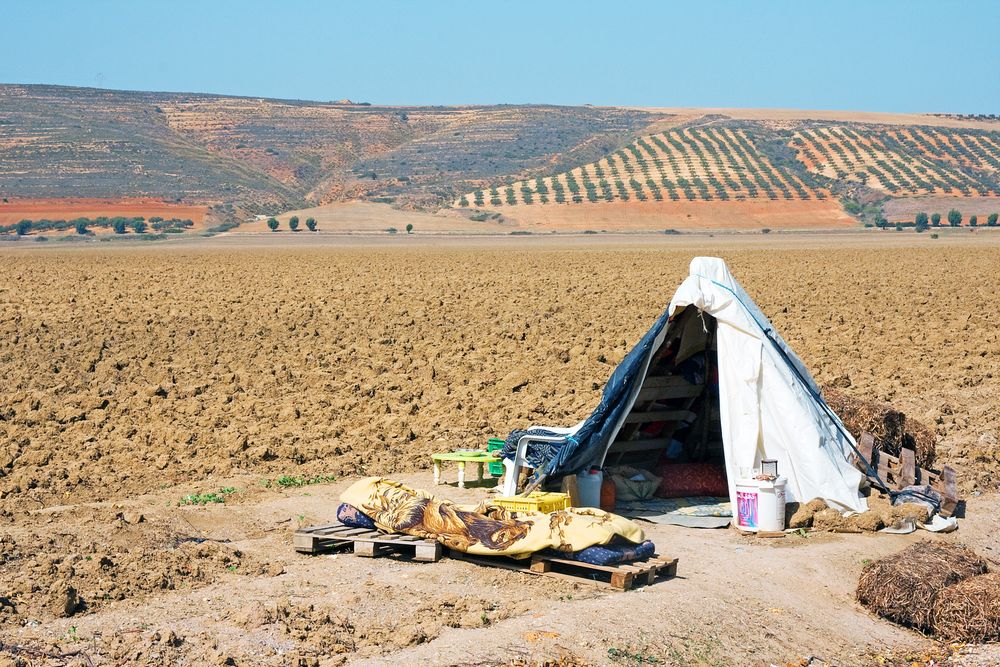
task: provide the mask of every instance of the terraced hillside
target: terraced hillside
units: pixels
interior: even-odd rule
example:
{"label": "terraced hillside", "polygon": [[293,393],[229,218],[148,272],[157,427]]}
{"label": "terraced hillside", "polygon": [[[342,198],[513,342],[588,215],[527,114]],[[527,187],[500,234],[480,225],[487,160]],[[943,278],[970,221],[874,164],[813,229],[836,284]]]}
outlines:
{"label": "terraced hillside", "polygon": [[885,127],[833,125],[806,129],[797,132],[791,142],[798,157],[809,171],[831,179],[860,181],[868,186],[895,196],[923,195],[984,196],[1000,196],[1000,131],[942,129],[931,127]]}
{"label": "terraced hillside", "polygon": [[232,202],[281,208],[358,197],[390,197],[402,204],[443,202],[480,181],[522,171],[591,159],[626,141],[661,115],[632,110],[549,106],[391,107],[168,93],[143,93],[44,86],[0,85],[0,194],[9,197],[160,197],[200,202]]}
{"label": "terraced hillside", "polygon": [[[698,115],[688,111],[674,116],[674,126],[643,136],[593,162],[580,164],[562,172],[534,174],[529,178],[512,178],[463,194],[452,202],[454,208],[474,211],[473,220],[497,210],[507,219],[528,227],[588,230],[688,228],[814,228],[863,223],[884,225],[889,215],[896,221],[913,223],[913,210],[944,213],[953,207],[987,216],[1000,207],[992,205],[1000,194],[1000,132],[979,127],[952,127],[903,123],[891,124],[853,123],[803,118],[735,118],[721,113]],[[910,198],[910,206],[897,205],[898,198]]]}
{"label": "terraced hillside", "polygon": [[697,201],[826,199],[829,191],[807,183],[789,169],[774,165],[754,142],[754,138],[744,129],[720,126],[672,130],[643,137],[598,161],[578,167],[557,175],[520,181],[463,195],[455,204],[459,206],[508,206],[556,203],[589,203],[623,201]]}

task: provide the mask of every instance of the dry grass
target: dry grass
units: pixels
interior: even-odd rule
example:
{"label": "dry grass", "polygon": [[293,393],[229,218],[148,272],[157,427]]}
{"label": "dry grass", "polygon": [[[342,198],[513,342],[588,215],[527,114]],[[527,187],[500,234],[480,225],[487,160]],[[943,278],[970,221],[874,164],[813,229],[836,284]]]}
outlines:
{"label": "dry grass", "polygon": [[1000,573],[989,573],[969,578],[947,587],[939,593],[934,607],[933,626],[935,634],[952,641],[983,642],[1000,640]]}
{"label": "dry grass", "polygon": [[987,571],[986,562],[970,550],[953,544],[942,542],[922,541],[894,555],[869,563],[862,572],[857,589],[857,600],[878,615],[898,623],[925,631],[932,630],[934,603],[939,593],[946,587]]}
{"label": "dry grass", "polygon": [[936,455],[936,440],[934,432],[916,420],[908,420],[905,414],[887,404],[853,397],[827,386],[823,391],[824,398],[853,436],[858,439],[865,430],[874,436],[877,448],[881,451],[898,457],[902,448],[909,448],[915,451],[916,464],[923,468],[931,468]]}

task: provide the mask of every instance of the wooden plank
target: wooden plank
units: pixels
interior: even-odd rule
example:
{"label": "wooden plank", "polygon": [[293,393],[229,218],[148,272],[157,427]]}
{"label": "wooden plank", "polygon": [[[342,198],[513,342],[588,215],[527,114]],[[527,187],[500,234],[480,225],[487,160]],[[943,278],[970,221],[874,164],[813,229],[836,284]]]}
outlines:
{"label": "wooden plank", "polygon": [[632,573],[619,571],[614,571],[611,576],[611,587],[624,590],[631,588],[634,576]]}
{"label": "wooden plank", "polygon": [[580,501],[577,475],[571,474],[563,477],[561,484],[561,492],[569,494],[570,499],[570,507],[579,507]]}
{"label": "wooden plank", "polygon": [[371,558],[375,558],[379,550],[379,545],[377,545],[373,542],[363,541],[355,541],[353,544],[353,553],[357,556]]}
{"label": "wooden plank", "polygon": [[442,557],[442,545],[435,541],[425,541],[416,545],[415,550],[414,560],[425,562],[437,562]]}
{"label": "wooden plank", "polygon": [[301,529],[293,533],[293,547],[298,551],[304,553],[314,553],[330,551],[349,546],[353,548],[354,553],[362,557],[375,557],[392,552],[415,550],[414,560],[435,562],[441,558],[443,553],[442,547],[437,541],[404,534],[390,534],[364,529],[352,528],[339,524],[328,526],[320,526]]}
{"label": "wooden plank", "polygon": [[547,559],[541,559],[534,556],[529,567],[530,571],[536,573],[545,573],[550,571],[552,566],[552,561]]}
{"label": "wooden plank", "polygon": [[657,438],[655,439],[644,439],[625,442],[617,441],[613,443],[609,449],[609,453],[623,453],[641,451],[649,451],[663,449],[669,446],[670,439]]}
{"label": "wooden plank", "polygon": [[658,556],[654,556],[651,560],[658,562],[659,564],[657,571],[659,576],[670,577],[676,576],[676,574],[678,559],[676,558],[668,560],[663,559]]}
{"label": "wooden plank", "polygon": [[913,450],[904,448],[901,451],[901,460],[902,466],[899,478],[900,488],[914,485],[916,481],[915,456]]}
{"label": "wooden plank", "polygon": [[858,448],[864,460],[874,466],[876,464],[873,460],[874,440],[874,436],[868,432],[864,432],[858,442]]}
{"label": "wooden plank", "polygon": [[646,375],[642,383],[642,388],[683,387],[698,387],[702,389],[703,385],[696,385],[689,382],[681,375]]}
{"label": "wooden plank", "polygon": [[533,556],[530,563],[502,557],[476,556],[453,551],[450,557],[489,567],[498,567],[536,575],[553,577],[580,583],[585,582],[600,586],[627,590],[638,585],[647,585],[655,582],[658,577],[676,577],[677,559],[664,559],[655,555],[649,559],[612,566],[596,566],[592,564],[547,556]]}
{"label": "wooden plank", "polygon": [[634,411],[629,414],[624,421],[625,424],[637,424],[664,421],[678,421],[693,420],[695,416],[693,413],[687,410],[651,410],[653,411],[642,412]]}
{"label": "wooden plank", "polygon": [[949,466],[944,466],[942,470],[943,492],[944,498],[940,512],[941,516],[948,518],[954,513],[960,500],[958,495],[956,475],[955,471]]}
{"label": "wooden plank", "polygon": [[639,392],[637,396],[637,402],[684,398],[690,398],[699,396],[704,391],[704,387],[699,385],[688,385],[686,386],[643,387]]}

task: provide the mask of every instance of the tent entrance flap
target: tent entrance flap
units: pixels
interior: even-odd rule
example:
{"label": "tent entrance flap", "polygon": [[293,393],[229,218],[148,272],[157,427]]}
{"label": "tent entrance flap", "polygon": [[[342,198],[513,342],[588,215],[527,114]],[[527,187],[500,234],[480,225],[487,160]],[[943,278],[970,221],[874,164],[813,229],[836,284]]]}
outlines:
{"label": "tent entrance flap", "polygon": [[633,403],[604,457],[603,466],[629,465],[663,473],[665,466],[681,463],[713,464],[722,480],[725,476],[725,458],[720,421],[718,378],[717,323],[714,317],[691,306],[676,313],[669,323],[662,344],[654,351]]}

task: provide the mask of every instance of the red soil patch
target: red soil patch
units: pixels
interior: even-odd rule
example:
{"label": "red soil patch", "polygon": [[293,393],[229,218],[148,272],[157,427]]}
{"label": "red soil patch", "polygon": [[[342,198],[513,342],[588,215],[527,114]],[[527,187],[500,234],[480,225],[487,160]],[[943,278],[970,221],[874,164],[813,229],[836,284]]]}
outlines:
{"label": "red soil patch", "polygon": [[13,224],[23,219],[38,220],[42,219],[57,220],[70,220],[81,217],[95,218],[103,216],[110,217],[155,217],[189,219],[195,223],[195,229],[202,224],[208,210],[208,206],[170,203],[157,199],[135,198],[107,199],[87,198],[11,199],[5,203],[0,200],[0,225]]}

